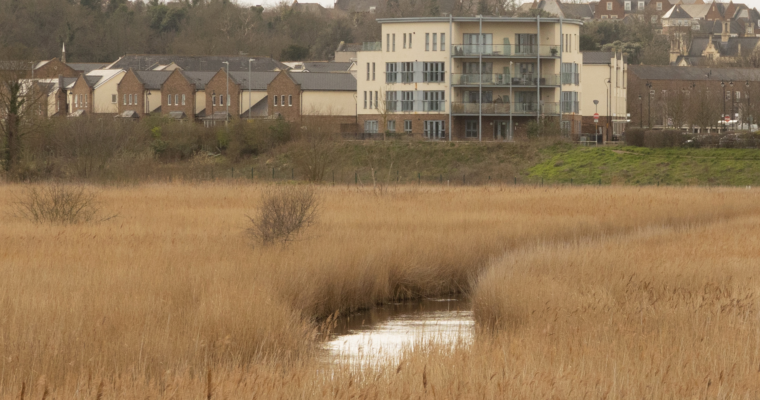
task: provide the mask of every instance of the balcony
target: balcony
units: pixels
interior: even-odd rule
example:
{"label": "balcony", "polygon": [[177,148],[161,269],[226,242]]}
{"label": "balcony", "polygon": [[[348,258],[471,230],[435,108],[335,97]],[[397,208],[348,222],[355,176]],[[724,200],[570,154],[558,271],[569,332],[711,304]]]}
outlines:
{"label": "balcony", "polygon": [[[485,115],[510,115],[510,104],[512,107],[512,114],[520,116],[531,115],[558,115],[558,103],[546,103],[482,103],[482,114]],[[457,115],[479,115],[481,104],[477,103],[465,103],[457,102],[452,104],[452,114]]]}
{"label": "balcony", "polygon": [[382,43],[380,42],[363,42],[361,51],[381,51],[382,49]]}
{"label": "balcony", "polygon": [[522,58],[549,57],[559,58],[560,52],[560,46],[556,45],[517,45],[495,44],[484,44],[480,45],[476,44],[468,45],[460,44],[452,45],[452,55],[455,57],[476,57],[481,55],[485,57],[505,57]]}
{"label": "balcony", "polygon": [[384,103],[385,111],[390,112],[445,112],[446,108],[446,101],[438,100],[386,100]]}
{"label": "balcony", "polygon": [[452,74],[452,85],[456,86],[458,85],[462,86],[473,85],[477,86],[481,84],[484,86],[513,86],[520,87],[529,86],[534,87],[539,84],[542,86],[559,86],[559,74],[547,74],[539,78],[535,76],[531,75],[510,76],[506,74]]}

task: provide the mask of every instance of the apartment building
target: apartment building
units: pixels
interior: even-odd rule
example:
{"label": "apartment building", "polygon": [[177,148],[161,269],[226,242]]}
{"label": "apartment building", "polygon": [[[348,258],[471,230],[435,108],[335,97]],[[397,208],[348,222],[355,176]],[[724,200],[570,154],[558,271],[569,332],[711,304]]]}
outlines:
{"label": "apartment building", "polygon": [[[595,132],[599,133],[605,141],[612,140],[619,137],[623,132],[628,121],[627,100],[628,65],[623,54],[612,52],[583,52],[583,63],[584,79],[581,86],[583,94],[581,108],[587,110],[582,117],[582,132],[586,133]],[[594,118],[593,113],[600,115],[597,122]]]}
{"label": "apartment building", "polygon": [[366,43],[357,54],[357,121],[366,133],[384,132],[399,133],[430,139],[465,140],[512,140],[516,132],[525,132],[530,122],[538,123],[547,118],[561,119],[568,134],[578,135],[581,129],[580,86],[583,58],[579,48],[580,21],[554,18],[458,17],[380,19],[382,42]]}

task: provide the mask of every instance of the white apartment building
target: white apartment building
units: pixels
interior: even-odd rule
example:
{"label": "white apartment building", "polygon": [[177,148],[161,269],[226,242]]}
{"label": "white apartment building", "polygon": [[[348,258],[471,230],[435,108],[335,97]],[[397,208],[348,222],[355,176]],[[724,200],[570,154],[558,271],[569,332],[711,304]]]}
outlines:
{"label": "white apartment building", "polygon": [[[381,42],[364,43],[362,50],[357,53],[357,121],[364,132],[372,133],[384,131],[409,134],[430,139],[461,140],[512,140],[516,132],[525,131],[531,121],[538,122],[545,118],[562,119],[561,125],[568,134],[579,135],[582,129],[581,84],[583,57],[579,49],[579,31],[582,21],[556,18],[458,17],[380,19],[382,38]],[[602,77],[587,77],[604,87]]]}

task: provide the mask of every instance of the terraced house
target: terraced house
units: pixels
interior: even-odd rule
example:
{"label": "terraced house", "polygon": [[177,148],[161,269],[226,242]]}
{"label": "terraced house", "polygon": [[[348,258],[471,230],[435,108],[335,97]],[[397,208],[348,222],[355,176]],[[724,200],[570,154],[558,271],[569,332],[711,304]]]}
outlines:
{"label": "terraced house", "polygon": [[[357,54],[357,121],[366,133],[383,132],[405,133],[429,139],[468,140],[512,140],[516,132],[526,131],[529,125],[558,119],[568,136],[582,134],[582,115],[593,115],[594,110],[581,110],[581,79],[588,79],[590,84],[605,87],[608,76],[582,76],[583,57],[579,49],[580,20],[551,18],[454,17],[378,19],[382,27],[382,42],[366,43]],[[610,126],[602,128],[611,132]]]}

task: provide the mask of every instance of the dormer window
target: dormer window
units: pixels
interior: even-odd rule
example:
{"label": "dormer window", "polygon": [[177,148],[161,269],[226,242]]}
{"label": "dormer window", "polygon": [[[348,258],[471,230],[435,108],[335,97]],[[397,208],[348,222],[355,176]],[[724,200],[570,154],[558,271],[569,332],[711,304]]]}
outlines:
{"label": "dormer window", "polygon": [[662,11],[662,2],[658,2],[657,1],[656,6],[657,11]]}
{"label": "dormer window", "polygon": [[625,1],[625,11],[631,11],[631,2],[629,1]]}
{"label": "dormer window", "polygon": [[645,6],[645,2],[643,1],[638,1],[638,10],[640,11],[644,10]]}
{"label": "dormer window", "polygon": [[613,3],[610,1],[609,0],[606,4],[606,9],[608,10],[612,10],[613,8]]}
{"label": "dormer window", "polygon": [[657,21],[657,17],[658,16],[655,15],[651,16],[651,21],[652,23],[656,23]]}
{"label": "dormer window", "polygon": [[370,8],[369,6],[369,11],[372,15],[373,14],[376,12],[376,8],[375,6],[371,6]]}

